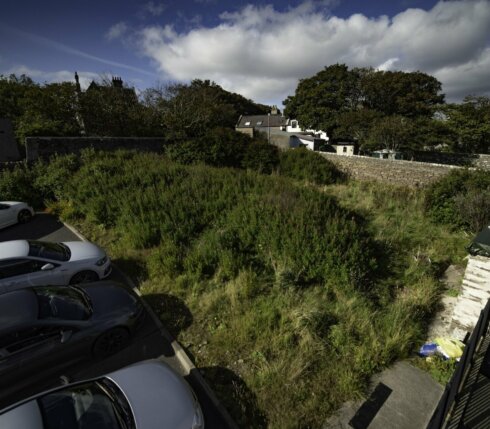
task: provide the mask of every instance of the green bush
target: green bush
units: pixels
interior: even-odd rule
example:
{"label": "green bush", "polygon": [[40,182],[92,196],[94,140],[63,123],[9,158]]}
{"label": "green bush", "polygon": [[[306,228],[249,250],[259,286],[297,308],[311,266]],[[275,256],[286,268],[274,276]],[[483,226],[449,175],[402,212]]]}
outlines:
{"label": "green bush", "polygon": [[338,170],[334,164],[318,154],[303,148],[299,149],[285,151],[280,153],[279,173],[284,176],[299,180],[305,180],[320,185],[324,185],[341,182],[345,179],[344,174]]}
{"label": "green bush", "polygon": [[22,163],[15,166],[13,170],[8,170],[0,171],[0,199],[5,200],[22,201],[26,202],[34,207],[41,207],[43,204],[44,196],[38,192],[34,185],[36,174],[34,170],[30,168],[27,164]]}
{"label": "green bush", "polygon": [[469,229],[474,232],[478,231],[488,224],[490,220],[490,172],[481,170],[453,170],[449,174],[433,184],[427,189],[425,201],[425,207],[426,211],[434,221],[451,225],[454,227],[460,227]]}
{"label": "green bush", "polygon": [[272,173],[277,167],[279,163],[279,151],[277,147],[269,144],[266,142],[257,141],[249,144],[246,148],[241,165],[244,169],[250,169],[261,173],[268,174]]}
{"label": "green bush", "polygon": [[219,167],[240,167],[247,147],[250,143],[250,138],[245,135],[226,128],[214,128],[205,133],[202,137],[175,143],[166,147],[166,154],[171,160],[188,165],[202,162],[208,165]]}

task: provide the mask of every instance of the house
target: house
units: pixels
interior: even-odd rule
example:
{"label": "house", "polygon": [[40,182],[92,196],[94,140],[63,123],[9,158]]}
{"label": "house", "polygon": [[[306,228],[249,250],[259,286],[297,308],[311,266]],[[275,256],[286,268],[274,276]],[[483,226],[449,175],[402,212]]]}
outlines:
{"label": "house", "polygon": [[382,159],[398,160],[402,160],[403,158],[403,153],[395,150],[385,149],[374,151],[371,153],[371,157]]}
{"label": "house", "polygon": [[357,153],[357,142],[353,140],[347,139],[334,139],[330,144],[335,151],[337,155],[351,156]]}
{"label": "house", "polygon": [[252,137],[258,132],[262,132],[269,136],[272,131],[280,131],[286,126],[287,120],[275,110],[273,109],[270,114],[260,115],[241,115],[235,127],[236,131],[246,134]]}
{"label": "house", "polygon": [[289,136],[289,147],[292,148],[305,147],[310,150],[315,151],[320,151],[325,144],[327,142],[323,139],[315,136],[304,134],[294,134]]}

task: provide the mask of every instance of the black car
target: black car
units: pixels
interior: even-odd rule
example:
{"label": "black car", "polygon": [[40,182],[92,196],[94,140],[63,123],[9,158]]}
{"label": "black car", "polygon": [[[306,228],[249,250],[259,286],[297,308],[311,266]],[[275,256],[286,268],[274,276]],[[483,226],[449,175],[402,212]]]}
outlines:
{"label": "black car", "polygon": [[75,286],[36,286],[17,290],[0,295],[0,379],[2,383],[26,377],[39,371],[48,372],[50,368],[60,369],[70,365],[81,359],[105,357],[122,349],[129,343],[132,334],[141,325],[145,313],[141,301],[135,293],[122,285],[110,280]]}

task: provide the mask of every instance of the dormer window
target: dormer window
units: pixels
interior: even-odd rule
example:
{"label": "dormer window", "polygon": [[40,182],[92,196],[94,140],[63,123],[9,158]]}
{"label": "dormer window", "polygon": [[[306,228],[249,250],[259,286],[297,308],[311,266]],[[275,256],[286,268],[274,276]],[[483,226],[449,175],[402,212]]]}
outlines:
{"label": "dormer window", "polygon": [[250,126],[250,121],[246,121],[248,122],[245,122],[245,126]]}
{"label": "dormer window", "polygon": [[258,126],[262,125],[263,121],[257,121],[256,125]]}

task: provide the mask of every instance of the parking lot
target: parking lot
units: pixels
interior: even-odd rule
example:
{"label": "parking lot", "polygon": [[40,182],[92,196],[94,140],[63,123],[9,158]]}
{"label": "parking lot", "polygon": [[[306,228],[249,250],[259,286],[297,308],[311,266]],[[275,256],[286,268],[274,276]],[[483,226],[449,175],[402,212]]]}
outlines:
{"label": "parking lot", "polygon": [[[209,396],[207,389],[203,388],[195,369],[187,374],[171,343],[172,339],[167,332],[161,330],[151,314],[147,314],[143,325],[133,337],[130,345],[123,350],[105,359],[87,362],[59,370],[55,368],[49,369],[33,378],[23,379],[21,373],[15,385],[7,386],[0,386],[0,409],[44,390],[61,384],[60,376],[65,376],[71,381],[77,381],[100,376],[136,362],[148,359],[160,359],[166,362],[183,375],[196,392],[204,414],[207,427],[218,428],[229,428],[230,426],[213,398]],[[0,241],[4,241],[20,239],[31,239],[51,241],[78,241],[79,237],[53,216],[46,214],[38,214],[29,224],[12,226],[0,231]],[[109,278],[121,282],[126,282],[126,277],[116,267]]]}

